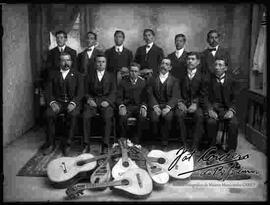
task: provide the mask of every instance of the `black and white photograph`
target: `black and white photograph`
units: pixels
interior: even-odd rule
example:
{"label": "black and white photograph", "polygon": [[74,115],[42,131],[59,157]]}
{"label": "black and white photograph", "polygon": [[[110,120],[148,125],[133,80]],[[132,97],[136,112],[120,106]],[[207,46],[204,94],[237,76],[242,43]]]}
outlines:
{"label": "black and white photograph", "polygon": [[3,202],[195,202],[267,202],[267,70],[266,46],[268,11],[266,5],[253,2],[232,3],[188,2],[181,3],[102,3],[75,3],[1,3],[2,71],[2,119],[3,165],[2,178]]}

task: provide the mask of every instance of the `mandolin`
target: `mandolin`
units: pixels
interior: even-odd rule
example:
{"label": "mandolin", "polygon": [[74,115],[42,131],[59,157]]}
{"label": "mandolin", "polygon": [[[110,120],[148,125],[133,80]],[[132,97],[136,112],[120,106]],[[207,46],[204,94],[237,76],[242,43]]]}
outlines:
{"label": "mandolin", "polygon": [[[106,158],[109,154],[101,155],[96,157],[93,155],[89,153],[85,153],[75,157],[61,157],[51,161],[48,165],[47,168],[47,175],[50,181],[55,184],[55,183],[62,186],[62,185],[69,184],[70,180],[71,180],[79,174],[84,173],[93,169],[97,166],[97,160]],[[120,153],[115,153],[112,155],[116,155]]]}
{"label": "mandolin", "polygon": [[123,138],[120,138],[118,141],[121,149],[122,155],[122,156],[114,166],[113,165],[112,172],[112,177],[115,179],[119,178],[121,175],[129,169],[132,168],[138,168],[137,164],[128,157],[128,151],[127,144],[127,140]]}
{"label": "mandolin", "polygon": [[192,172],[184,174],[180,174],[185,172],[192,171],[194,168],[194,161],[193,156],[194,152],[190,153],[184,148],[180,148],[178,151],[177,149],[166,152],[159,150],[153,150],[149,152],[147,156],[150,161],[157,165],[157,164],[166,170],[171,177],[178,179],[183,179],[187,178],[191,176]]}
{"label": "mandolin", "polygon": [[145,198],[151,194],[153,187],[152,181],[148,173],[144,170],[140,168],[133,168],[131,169],[130,169],[125,172],[115,180],[107,182],[94,184],[89,183],[79,184],[74,185],[67,188],[66,192],[68,199],[74,199],[83,194],[83,191],[87,189],[94,189],[108,187],[113,187],[113,190],[118,191],[120,191],[120,193],[125,193],[129,196],[133,198]]}

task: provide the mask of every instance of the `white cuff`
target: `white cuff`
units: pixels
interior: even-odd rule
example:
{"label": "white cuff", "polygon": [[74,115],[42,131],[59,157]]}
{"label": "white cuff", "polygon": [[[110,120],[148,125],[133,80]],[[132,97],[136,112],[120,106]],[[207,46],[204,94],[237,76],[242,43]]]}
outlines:
{"label": "white cuff", "polygon": [[155,105],[154,104],[153,109],[157,107],[159,107],[159,105]]}
{"label": "white cuff", "polygon": [[76,103],[72,101],[70,101],[70,104],[73,104],[76,108]]}
{"label": "white cuff", "polygon": [[142,105],[141,108],[145,108],[143,109],[147,110],[147,107],[144,105]]}
{"label": "white cuff", "polygon": [[232,108],[229,108],[229,111],[232,111],[235,115],[236,111]]}
{"label": "white cuff", "polygon": [[166,105],[166,108],[169,108],[171,111],[171,107],[168,105]]}
{"label": "white cuff", "polygon": [[50,106],[54,103],[56,103],[56,101],[51,101],[49,104]]}
{"label": "white cuff", "polygon": [[126,107],[124,106],[126,105],[122,104],[120,106],[119,104],[119,109],[122,107]]}

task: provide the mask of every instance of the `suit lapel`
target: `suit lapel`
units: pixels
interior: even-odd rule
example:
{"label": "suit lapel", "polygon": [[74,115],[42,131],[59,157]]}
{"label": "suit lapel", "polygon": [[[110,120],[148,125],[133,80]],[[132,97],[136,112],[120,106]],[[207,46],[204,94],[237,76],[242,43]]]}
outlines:
{"label": "suit lapel", "polygon": [[169,92],[171,87],[172,87],[173,81],[171,76],[170,73],[167,79],[167,94],[171,93]]}
{"label": "suit lapel", "polygon": [[160,88],[159,84],[160,86],[160,81],[159,76],[158,76],[155,81],[157,81],[155,83],[156,87],[155,85],[158,95],[160,95]]}

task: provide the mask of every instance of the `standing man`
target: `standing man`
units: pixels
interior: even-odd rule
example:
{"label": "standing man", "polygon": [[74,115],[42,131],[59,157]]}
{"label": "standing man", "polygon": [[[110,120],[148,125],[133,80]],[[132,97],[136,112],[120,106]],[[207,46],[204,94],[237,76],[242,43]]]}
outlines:
{"label": "standing man", "polygon": [[123,31],[119,30],[116,30],[114,34],[114,38],[115,46],[105,51],[105,55],[107,59],[107,63],[108,67],[107,66],[107,71],[111,72],[115,75],[115,79],[116,77],[119,83],[120,80],[120,72],[121,68],[125,67],[128,68],[133,59],[133,55],[131,51],[129,49],[125,48],[123,44],[125,39],[125,35]]}
{"label": "standing man", "polygon": [[82,52],[79,54],[78,55],[78,66],[79,70],[83,75],[84,76],[88,75],[90,73],[95,71],[95,65],[94,61],[95,57],[101,53],[101,51],[95,48],[97,41],[97,34],[91,31],[86,34],[86,36],[87,48]]}
{"label": "standing man", "polygon": [[[191,52],[187,54],[187,66],[186,73],[184,77],[180,82],[180,89],[181,93],[180,98],[178,101],[178,108],[176,112],[177,119],[179,124],[182,140],[184,144],[187,148],[197,149],[203,132],[203,114],[202,107],[204,110],[204,104],[206,93],[206,76],[202,74],[200,67],[200,55],[196,52]],[[187,136],[186,125],[186,121],[185,123],[187,117],[191,118],[195,125],[195,129],[193,130],[192,139],[192,143],[191,147],[188,145],[186,140]]]}
{"label": "standing man", "polygon": [[96,56],[95,61],[96,70],[92,75],[88,75],[86,82],[85,91],[86,103],[84,106],[83,116],[84,130],[84,138],[85,148],[83,152],[89,152],[90,150],[89,138],[91,133],[91,119],[98,113],[100,114],[103,120],[104,126],[102,152],[107,152],[109,145],[109,138],[111,133],[112,121],[114,110],[114,106],[116,94],[116,89],[114,76],[106,70],[107,61],[104,55],[101,54]]}
{"label": "standing man", "polygon": [[141,130],[142,126],[145,122],[147,113],[145,85],[145,80],[139,76],[140,69],[140,65],[136,63],[131,63],[129,70],[129,77],[121,79],[118,89],[117,96],[117,103],[119,111],[120,137],[127,138],[127,121],[129,117],[135,117],[137,120],[137,132],[133,143],[140,144]]}
{"label": "standing man", "polygon": [[79,113],[80,109],[80,102],[83,96],[83,85],[82,78],[81,74],[72,68],[72,60],[70,54],[64,52],[60,54],[60,68],[56,69],[51,74],[48,81],[46,89],[46,99],[48,107],[45,113],[47,121],[47,142],[45,146],[43,146],[48,148],[44,152],[44,154],[49,154],[54,150],[55,146],[55,138],[54,134],[55,130],[55,121],[58,114],[62,113],[66,114],[70,121],[70,127],[67,134],[66,139],[62,139],[62,150],[64,155],[67,155],[70,148],[71,140],[73,137],[76,118]]}
{"label": "standing man", "polygon": [[45,80],[47,80],[50,72],[53,71],[57,70],[60,68],[59,57],[60,59],[60,54],[64,52],[70,54],[72,62],[73,69],[76,70],[77,70],[77,64],[76,62],[77,52],[73,49],[67,46],[66,47],[67,37],[67,33],[64,31],[57,31],[55,35],[56,36],[56,40],[57,46],[49,51],[48,54],[46,63],[46,67]]}
{"label": "standing man", "polygon": [[[227,152],[231,150],[235,151],[237,147],[238,127],[238,121],[236,117],[236,99],[238,92],[238,84],[236,80],[232,76],[227,73],[228,64],[225,58],[216,58],[215,63],[215,73],[211,75],[208,88],[208,101],[207,105],[208,113],[209,117],[207,123],[207,127],[208,135],[212,141],[212,145],[216,145],[216,138],[218,129],[218,123],[223,120],[224,125],[228,127],[228,138],[226,144],[228,148],[223,151]],[[240,164],[238,162],[234,162],[235,164],[235,168],[240,168]]]}
{"label": "standing man", "polygon": [[175,41],[176,51],[175,51],[167,56],[171,60],[172,64],[172,67],[171,74],[179,80],[185,75],[186,69],[187,57],[187,53],[185,49],[186,38],[184,34],[177,34],[175,37]]}
{"label": "standing man", "polygon": [[177,79],[170,74],[171,67],[172,68],[170,59],[164,58],[161,63],[160,68],[159,74],[157,77],[150,79],[149,85],[147,89],[149,102],[150,116],[152,124],[153,130],[153,134],[156,136],[158,132],[158,126],[162,130],[160,130],[162,138],[162,144],[163,148],[166,148],[168,144],[168,139],[172,121],[174,108],[177,104],[177,100],[179,97],[179,83]]}
{"label": "standing man", "polygon": [[144,74],[151,73],[155,76],[158,76],[159,70],[159,66],[161,62],[164,57],[164,53],[162,48],[159,47],[154,43],[155,39],[155,34],[153,30],[149,29],[145,29],[143,33],[144,40],[146,43],[146,45],[139,47],[136,52],[134,61],[139,64],[140,64],[141,68],[141,73]]}

